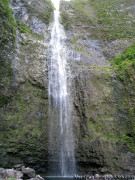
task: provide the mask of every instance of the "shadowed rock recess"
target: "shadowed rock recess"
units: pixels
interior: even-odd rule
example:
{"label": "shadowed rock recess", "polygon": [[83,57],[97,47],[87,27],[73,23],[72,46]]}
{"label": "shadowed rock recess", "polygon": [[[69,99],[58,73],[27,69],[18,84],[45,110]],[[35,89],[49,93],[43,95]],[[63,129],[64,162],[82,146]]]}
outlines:
{"label": "shadowed rock recess", "polygon": [[[126,59],[135,59],[135,52],[133,50],[135,46],[131,46],[135,41],[135,20],[135,4],[134,0],[127,1],[123,0],[118,1],[104,0],[100,2],[97,0],[74,0],[69,2],[65,1],[61,1],[61,22],[64,26],[67,37],[66,43],[68,51],[68,63],[71,71],[67,73],[68,85],[71,93],[72,111],[71,119],[73,123],[73,127],[75,146],[75,155],[78,174],[125,174],[131,175],[135,174],[135,83],[135,62],[133,65],[129,60],[119,67],[117,62],[118,56],[121,61],[124,61],[124,55],[117,56],[121,54],[125,54]],[[10,168],[17,164],[24,164],[29,167],[34,168],[37,172],[45,175],[48,171],[48,161],[49,157],[48,144],[48,128],[49,124],[48,111],[48,99],[47,90],[48,68],[47,70],[48,47],[50,39],[50,28],[52,21],[53,8],[50,0],[0,0],[0,25],[1,29],[0,34],[0,167],[5,168]],[[129,46],[134,47],[124,51]],[[129,51],[133,53],[125,53]]]}

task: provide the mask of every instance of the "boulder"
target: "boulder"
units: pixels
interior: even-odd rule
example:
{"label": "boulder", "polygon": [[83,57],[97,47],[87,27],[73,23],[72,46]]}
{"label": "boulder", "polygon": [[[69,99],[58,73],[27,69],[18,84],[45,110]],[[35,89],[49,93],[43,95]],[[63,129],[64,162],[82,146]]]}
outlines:
{"label": "boulder", "polygon": [[40,176],[38,175],[34,178],[28,179],[31,180],[45,180]]}
{"label": "boulder", "polygon": [[[35,174],[35,170],[31,168],[27,167],[27,168],[22,164],[18,164],[12,167],[14,168],[14,169],[8,169],[0,168],[0,179],[3,178],[1,179],[12,178],[16,178],[14,179],[18,180],[24,179],[29,180],[27,179],[32,180],[45,180],[39,175],[37,175]],[[15,169],[16,169],[17,170],[13,170]]]}
{"label": "boulder", "polygon": [[17,171],[13,169],[6,169],[0,168],[0,178],[4,179],[7,178],[11,178],[22,179],[23,177],[23,175],[21,171]]}
{"label": "boulder", "polygon": [[25,165],[22,164],[17,164],[13,166],[13,170],[14,169],[18,171],[21,171],[23,166]]}
{"label": "boulder", "polygon": [[23,178],[26,179],[35,178],[36,177],[35,170],[31,168],[27,167],[29,168],[27,168],[23,166],[22,168]]}

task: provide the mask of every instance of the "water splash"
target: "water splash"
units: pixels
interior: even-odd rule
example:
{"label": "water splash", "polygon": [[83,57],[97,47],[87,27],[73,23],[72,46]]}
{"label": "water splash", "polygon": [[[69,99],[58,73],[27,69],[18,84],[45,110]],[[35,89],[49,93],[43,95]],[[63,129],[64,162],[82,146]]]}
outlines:
{"label": "water splash", "polygon": [[48,84],[49,106],[49,118],[50,122],[49,137],[49,150],[50,158],[51,166],[50,164],[51,170],[51,175],[60,175],[64,176],[71,175],[75,174],[75,170],[74,147],[74,142],[73,137],[71,117],[71,113],[70,94],[67,87],[67,68],[69,68],[67,62],[67,57],[68,53],[65,42],[66,38],[66,36],[63,27],[60,23],[60,13],[59,8],[60,4],[60,0],[52,0],[52,4],[53,3],[55,8],[54,13],[54,20],[52,25],[50,47],[49,46],[50,56],[48,62]]}

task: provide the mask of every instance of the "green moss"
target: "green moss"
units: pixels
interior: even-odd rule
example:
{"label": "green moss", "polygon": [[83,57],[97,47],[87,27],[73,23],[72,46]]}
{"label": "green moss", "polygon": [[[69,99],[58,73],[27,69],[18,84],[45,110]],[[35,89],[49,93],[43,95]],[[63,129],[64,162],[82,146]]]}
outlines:
{"label": "green moss", "polygon": [[67,12],[63,10],[61,12],[61,22],[66,30],[70,29],[71,21],[70,23],[70,18],[68,16]]}
{"label": "green moss", "polygon": [[133,137],[129,135],[125,135],[122,140],[124,142],[128,145],[129,149],[133,151],[134,153],[135,151],[135,141]]}
{"label": "green moss", "polygon": [[135,44],[133,44],[133,45],[125,50],[122,55],[119,55],[115,57],[112,63],[112,68],[113,66],[114,70],[116,73],[118,80],[120,80],[123,85],[123,89],[121,91],[121,95],[119,95],[119,99],[117,101],[118,107],[118,111],[121,112],[119,113],[124,112],[126,116],[126,118],[121,118],[122,125],[123,124],[125,124],[125,126],[121,131],[121,137],[122,135],[121,141],[127,144],[127,145],[131,151],[135,152],[135,140],[134,142],[135,134],[135,125],[134,121],[135,115],[135,86],[134,82],[135,76]]}
{"label": "green moss", "polygon": [[127,48],[124,52],[124,54],[116,56],[113,61],[112,64],[113,67],[117,74],[121,80],[125,81],[130,75],[134,77],[134,75],[132,74],[130,74],[129,70],[134,69],[135,69],[135,45],[134,43],[131,47]]}
{"label": "green moss", "polygon": [[9,7],[9,0],[1,0],[0,3],[0,30],[1,28],[0,33],[0,55],[1,57],[1,52],[4,48],[4,47],[8,42],[10,40],[14,41],[15,40],[16,30],[15,22],[13,17],[12,12]]}
{"label": "green moss", "polygon": [[10,100],[11,102],[12,97],[10,96],[0,96],[0,108],[9,103]]}
{"label": "green moss", "polygon": [[46,4],[46,10],[42,16],[40,15],[36,16],[48,25],[51,21],[52,19],[52,15],[54,8],[54,7],[51,1],[52,0],[45,0]]}
{"label": "green moss", "polygon": [[6,59],[4,60],[3,58],[3,62],[0,63],[0,108],[1,108],[6,105],[11,101],[12,97],[12,91],[11,87],[12,81],[12,70],[10,64],[10,59]]}
{"label": "green moss", "polygon": [[43,17],[41,18],[40,16],[36,16],[48,25],[52,19],[52,8],[50,7],[47,12],[45,12]]}
{"label": "green moss", "polygon": [[[109,0],[105,0],[98,2],[100,1],[96,0],[94,1],[90,1],[91,6],[97,11],[98,20],[98,24],[103,25],[101,35],[105,37],[111,40],[111,39],[126,38],[131,38],[135,36],[135,32],[134,31],[135,25],[131,16],[128,16],[129,13],[133,14],[133,12],[129,10],[125,10],[127,8],[125,7],[134,5],[134,1],[132,0],[129,2],[128,2],[125,0],[119,0],[121,1],[113,0],[115,1]],[[120,11],[121,10],[117,7],[120,6],[122,7],[123,4],[123,8],[124,10]],[[130,22],[131,23],[131,27],[130,25],[126,22]]]}
{"label": "green moss", "polygon": [[52,19],[53,10],[54,8],[51,1],[49,0],[44,0],[44,2],[41,2],[41,5],[36,1],[35,0],[33,4],[32,2],[29,6],[29,2],[28,4],[27,2],[22,0],[25,4],[28,10],[30,15],[34,15],[36,17],[40,20],[44,22],[48,25],[49,23]]}
{"label": "green moss", "polygon": [[[134,85],[132,85],[131,81],[125,82],[126,86],[124,85],[123,89],[119,88],[119,81],[118,83],[118,87],[115,87],[117,92],[119,93],[116,97],[116,101],[117,105],[113,102],[115,102],[115,97],[112,86],[112,68],[108,66],[109,67],[96,67],[88,65],[89,66],[90,66],[92,78],[91,79],[87,81],[87,87],[89,84],[90,93],[88,97],[89,97],[89,101],[87,101],[87,97],[85,100],[82,105],[82,109],[85,110],[86,117],[85,118],[85,124],[87,124],[88,131],[86,131],[86,135],[84,132],[82,139],[85,141],[94,141],[98,139],[102,141],[110,142],[116,144],[117,142],[121,142],[126,144],[129,149],[129,151],[134,152],[135,148],[135,143],[134,139],[135,135],[135,124],[134,120],[135,108],[135,96],[130,95],[129,97],[128,92],[131,92],[130,91],[129,87],[133,89]],[[128,137],[127,139],[128,134],[132,134]]]}
{"label": "green moss", "polygon": [[[72,27],[76,26],[75,27],[79,26],[79,30],[82,26],[92,33],[89,35],[97,39],[109,40],[122,39],[130,39],[135,37],[135,30],[134,32],[135,27],[134,16],[134,12],[133,8],[131,7],[135,5],[135,4],[134,0],[130,0],[128,3],[127,0],[119,0],[121,1],[115,0],[105,0],[101,1],[97,0],[74,0],[69,3],[70,7],[68,8],[72,9],[73,15],[69,12],[69,15],[67,10],[68,17],[68,22],[70,22],[70,26]],[[63,23],[65,23],[64,20],[63,18]]]}
{"label": "green moss", "polygon": [[[26,25],[22,22],[17,21],[16,25],[17,23],[17,27],[20,33],[25,33],[27,35],[31,35],[35,38],[36,38],[40,40],[44,39],[44,35],[40,35],[38,34],[32,33],[32,31],[29,26]],[[24,40],[22,43],[26,44],[25,43]]]}
{"label": "green moss", "polygon": [[[15,40],[16,34],[16,24],[13,17],[12,12],[9,7],[9,1],[7,0],[1,0],[0,3],[0,41],[0,108],[4,107],[6,105],[10,102],[12,98],[11,85],[12,75],[11,62],[9,58],[7,58],[3,57],[3,52],[5,49],[5,44],[6,46],[9,42],[12,44],[10,44],[6,53],[8,54],[12,48]],[[10,93],[9,91],[10,89]]]}
{"label": "green moss", "polygon": [[[112,70],[110,66],[93,66],[93,68],[95,71],[99,71],[100,73],[100,71],[105,73],[106,74],[108,75],[105,77],[108,79],[109,78],[110,80],[111,76]],[[108,78],[107,78],[107,77],[108,77]]]}
{"label": "green moss", "polygon": [[112,83],[111,82],[111,67],[107,66],[95,66],[87,65],[90,66],[91,71],[91,75],[90,79],[87,79],[87,87],[90,91],[87,96],[85,94],[85,99],[82,105],[85,111],[85,124],[87,125],[88,131],[86,131],[86,134],[84,133],[83,137],[82,137],[84,141],[94,141],[98,139],[105,141],[113,142],[115,143],[119,141],[120,137],[118,133],[117,133],[115,129],[117,125],[115,121],[115,107],[113,103]]}
{"label": "green moss", "polygon": [[6,53],[9,54],[14,44],[15,39],[16,35],[16,24],[13,17],[12,12],[10,9],[9,4],[9,0],[1,0],[0,3],[0,41],[0,108],[8,104],[8,102],[10,102],[12,98],[11,85],[12,76],[11,61],[9,58],[3,56],[3,53],[5,49],[5,45],[7,45],[10,41],[10,45],[8,45],[8,49],[6,49]]}
{"label": "green moss", "polygon": [[95,13],[91,7],[89,6],[89,2],[86,0],[75,0],[70,3],[72,8],[76,10],[75,15],[75,19],[73,20],[76,20],[75,24],[79,23],[80,22],[84,24],[90,26],[88,25],[92,25],[96,23],[97,19],[94,15],[95,15]]}
{"label": "green moss", "polygon": [[86,133],[82,138],[83,141],[89,141],[90,138]]}
{"label": "green moss", "polygon": [[4,167],[11,167],[17,163],[22,163],[29,164],[29,157],[33,163],[42,161],[41,157],[45,156],[47,149],[44,148],[47,143],[48,138],[47,134],[47,116],[48,106],[46,98],[47,93],[45,89],[41,88],[40,89],[40,85],[33,85],[28,82],[21,85],[22,89],[20,88],[13,97],[9,104],[8,102],[7,107],[0,110],[0,119],[1,117],[0,125],[0,136],[3,153],[5,153],[5,156],[0,157],[0,160],[3,159],[3,161],[0,161],[0,165]]}
{"label": "green moss", "polygon": [[92,136],[90,138],[94,139],[98,138],[105,141],[117,142],[121,140],[120,139],[119,134],[116,133],[115,128],[114,116],[112,114],[111,116],[110,109],[112,113],[114,110],[106,103],[105,102],[104,106],[102,102],[100,106],[99,105],[95,107],[92,111],[93,114],[93,110],[98,112],[100,108],[100,111],[102,111],[102,115],[101,113],[96,113],[96,118],[90,117],[89,121],[88,122],[88,126],[89,132],[90,132]]}
{"label": "green moss", "polygon": [[31,32],[30,28],[23,23],[18,21],[17,22],[17,27],[20,33],[31,34]]}

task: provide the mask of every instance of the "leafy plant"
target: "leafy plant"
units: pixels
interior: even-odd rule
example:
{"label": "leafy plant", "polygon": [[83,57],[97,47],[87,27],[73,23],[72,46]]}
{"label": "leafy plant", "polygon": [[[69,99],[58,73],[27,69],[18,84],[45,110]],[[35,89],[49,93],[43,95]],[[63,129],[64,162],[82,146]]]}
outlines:
{"label": "leafy plant", "polygon": [[124,52],[124,54],[116,56],[113,61],[112,64],[112,65],[114,68],[114,69],[119,77],[123,80],[124,80],[125,76],[125,75],[129,75],[126,73],[131,73],[127,70],[130,68],[131,68],[135,69],[135,42],[131,47],[127,48]]}

